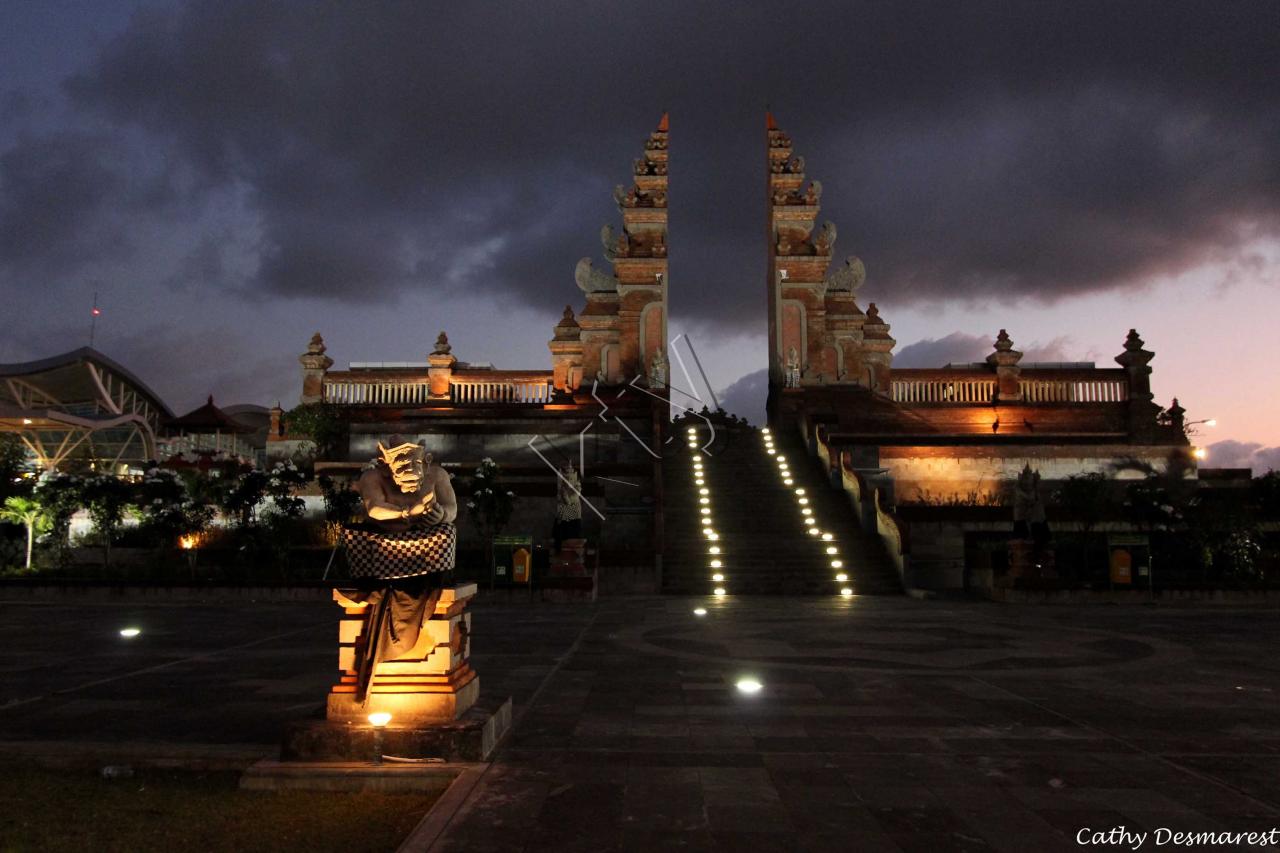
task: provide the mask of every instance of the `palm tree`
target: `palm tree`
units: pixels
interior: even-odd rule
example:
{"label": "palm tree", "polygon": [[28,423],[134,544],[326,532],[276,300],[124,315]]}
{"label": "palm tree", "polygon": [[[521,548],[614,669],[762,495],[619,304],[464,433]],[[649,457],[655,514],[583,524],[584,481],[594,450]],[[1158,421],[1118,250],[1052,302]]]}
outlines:
{"label": "palm tree", "polygon": [[49,522],[49,518],[43,506],[33,499],[17,496],[12,496],[6,499],[0,510],[0,520],[25,526],[27,531],[26,557],[25,570],[31,570],[32,554],[35,535],[38,529],[42,532]]}

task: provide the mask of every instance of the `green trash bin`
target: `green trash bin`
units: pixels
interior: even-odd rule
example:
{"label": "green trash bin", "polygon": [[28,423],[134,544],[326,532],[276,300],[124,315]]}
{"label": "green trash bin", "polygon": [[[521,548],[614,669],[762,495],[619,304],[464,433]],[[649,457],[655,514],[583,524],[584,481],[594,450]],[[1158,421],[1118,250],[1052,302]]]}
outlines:
{"label": "green trash bin", "polygon": [[505,535],[494,537],[492,541],[493,564],[491,568],[491,587],[502,586],[527,585],[531,582],[533,547],[533,537],[529,535]]}

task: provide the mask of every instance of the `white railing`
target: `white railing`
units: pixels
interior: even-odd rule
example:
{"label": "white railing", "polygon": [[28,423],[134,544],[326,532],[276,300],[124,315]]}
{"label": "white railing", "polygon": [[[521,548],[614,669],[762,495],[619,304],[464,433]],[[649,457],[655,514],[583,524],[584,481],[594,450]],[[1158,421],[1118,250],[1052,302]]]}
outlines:
{"label": "white railing", "polygon": [[[324,400],[331,404],[347,406],[394,405],[407,406],[424,405],[433,402],[427,379],[404,379],[392,381],[378,381],[375,377],[355,379],[348,377],[326,378],[324,385]],[[450,377],[449,401],[455,404],[510,404],[543,405],[552,402],[554,391],[550,375],[530,377],[498,377],[486,378]]]}
{"label": "white railing", "polygon": [[1019,384],[1024,401],[1036,403],[1043,402],[1074,402],[1097,403],[1122,402],[1127,399],[1127,382],[1123,379],[1075,380],[1054,380],[1020,379]]}
{"label": "white railing", "polygon": [[909,403],[988,403],[992,401],[996,388],[995,380],[959,379],[922,379],[920,380],[891,380],[891,399],[896,402]]}
{"label": "white railing", "polygon": [[427,403],[430,399],[429,386],[425,379],[421,381],[399,381],[391,382],[327,380],[324,385],[324,398],[326,402],[337,405],[418,405]]}
{"label": "white railing", "polygon": [[553,394],[551,378],[529,379],[450,379],[450,394],[452,402],[457,403],[547,404],[551,402]]}
{"label": "white railing", "polygon": [[[996,379],[971,379],[922,378],[918,379],[891,379],[891,400],[901,403],[985,404],[994,401],[997,385]],[[1123,378],[1091,379],[1049,379],[1021,378],[1019,384],[1023,401],[1031,403],[1103,403],[1124,402],[1127,398],[1127,381]]]}

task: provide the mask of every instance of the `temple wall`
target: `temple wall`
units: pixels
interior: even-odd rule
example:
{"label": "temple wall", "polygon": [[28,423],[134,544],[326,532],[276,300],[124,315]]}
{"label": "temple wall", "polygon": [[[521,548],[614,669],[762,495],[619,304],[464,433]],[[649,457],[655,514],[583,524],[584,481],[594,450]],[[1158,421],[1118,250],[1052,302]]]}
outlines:
{"label": "temple wall", "polygon": [[1168,448],[1130,446],[1048,447],[984,448],[882,447],[878,464],[888,469],[895,482],[898,503],[918,502],[923,500],[990,499],[1009,487],[1026,465],[1039,472],[1043,481],[1047,483],[1086,473],[1105,473],[1117,480],[1142,479],[1138,471],[1116,470],[1111,466],[1124,458],[1138,458],[1164,471],[1168,464]]}

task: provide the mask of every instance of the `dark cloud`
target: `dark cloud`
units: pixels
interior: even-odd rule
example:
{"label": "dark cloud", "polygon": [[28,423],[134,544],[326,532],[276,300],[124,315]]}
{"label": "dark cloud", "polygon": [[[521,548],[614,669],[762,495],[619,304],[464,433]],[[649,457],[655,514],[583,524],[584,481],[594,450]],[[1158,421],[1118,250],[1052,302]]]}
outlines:
{"label": "dark cloud", "polygon": [[1208,445],[1206,460],[1203,464],[1207,467],[1224,468],[1251,468],[1256,476],[1274,470],[1280,470],[1280,447],[1270,447],[1254,442],[1242,442],[1234,440],[1224,440]]}
{"label": "dark cloud", "polygon": [[905,368],[934,368],[941,367],[949,363],[970,363],[984,360],[992,351],[992,338],[988,336],[972,335],[958,331],[938,339],[927,338],[898,348],[894,355],[893,366]]}
{"label": "dark cloud", "polygon": [[753,424],[764,424],[768,389],[768,369],[763,369],[747,374],[734,382],[717,395],[721,408],[730,413],[745,418]]}
{"label": "dark cloud", "polygon": [[[856,251],[869,263],[869,288],[887,309],[917,300],[1047,298],[1122,286],[1208,260],[1231,262],[1254,237],[1280,235],[1280,66],[1277,19],[1269,3],[1079,3],[1054,6],[857,4],[723,9],[687,3],[649,4],[642,15],[623,5],[455,5],[322,5],[301,16],[294,4],[244,1],[146,10],[64,84],[79,123],[111,138],[97,143],[72,126],[41,141],[43,163],[23,141],[6,152],[2,239],[36,272],[66,275],[68,261],[150,251],[120,233],[122,170],[101,163],[102,149],[165,162],[195,211],[235,188],[246,196],[245,224],[257,237],[246,273],[211,283],[260,298],[314,295],[348,301],[390,300],[410,289],[490,288],[548,310],[573,298],[572,267],[578,256],[598,253],[597,227],[617,217],[609,197],[662,108],[673,110],[672,306],[692,319],[740,329],[757,326],[764,309],[761,109],[768,100],[827,190],[825,212],[842,226],[839,252]],[[153,206],[173,206],[162,192]]]}
{"label": "dark cloud", "polygon": [[[984,361],[993,350],[994,338],[990,336],[972,335],[957,331],[938,339],[926,338],[898,348],[894,355],[892,366],[902,368],[938,368],[950,363],[962,364]],[[1096,360],[1091,355],[1087,357],[1077,352],[1070,336],[1059,336],[1043,344],[1036,342],[1024,346],[1015,341],[1015,347],[1023,353],[1022,364],[1036,363]]]}
{"label": "dark cloud", "polygon": [[[768,102],[825,188],[823,216],[840,225],[837,256],[858,253],[871,271],[863,295],[880,303],[887,320],[909,303],[1044,300],[1137,285],[1208,260],[1222,265],[1224,281],[1278,279],[1250,243],[1280,236],[1280,24],[1271,3],[1081,2],[1066,4],[737,4],[591,4],[315,4],[152,0],[123,27],[121,6],[103,2],[83,11],[108,38],[62,42],[65,15],[23,14],[45,28],[39,50],[0,50],[0,65],[47,66],[44,88],[35,73],[7,74],[0,104],[0,296],[26,321],[4,346],[44,355],[82,343],[78,319],[56,328],[101,289],[116,338],[103,348],[144,375],[157,375],[177,407],[207,394],[261,402],[296,394],[296,354],[314,327],[343,344],[343,358],[410,357],[444,325],[485,360],[498,348],[532,367],[562,305],[582,303],[572,277],[577,258],[599,254],[599,226],[619,219],[610,197],[663,109],[672,111],[671,308],[674,321],[703,335],[762,334],[766,308],[763,109]],[[900,348],[895,364],[926,367],[985,358],[995,328],[919,341]],[[763,415],[763,374],[750,373],[725,391],[725,406],[756,421]],[[1090,359],[1065,338],[1027,345],[1010,329],[1027,362]],[[160,336],[165,321],[183,326],[180,335]]]}

